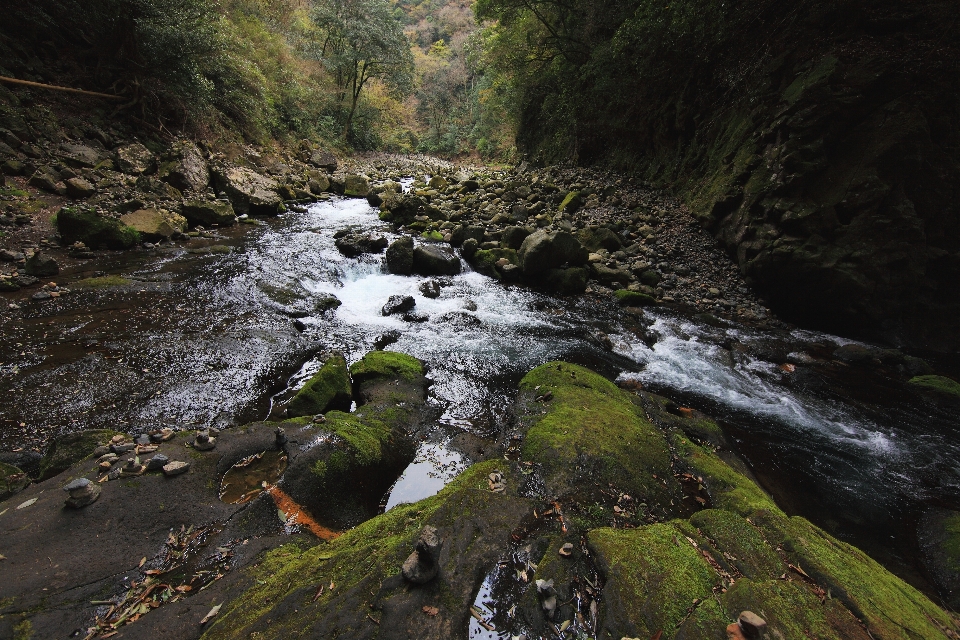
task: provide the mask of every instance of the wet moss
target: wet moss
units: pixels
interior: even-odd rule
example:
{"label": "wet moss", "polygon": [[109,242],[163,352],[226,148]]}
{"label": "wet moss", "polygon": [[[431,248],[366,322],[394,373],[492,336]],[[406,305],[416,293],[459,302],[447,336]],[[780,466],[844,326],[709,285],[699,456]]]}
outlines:
{"label": "wet moss", "polygon": [[389,351],[374,351],[368,353],[359,361],[350,366],[350,374],[356,384],[377,378],[399,378],[409,381],[414,381],[424,375],[425,371],[421,362],[412,356],[401,353]]}
{"label": "wet moss", "polygon": [[493,278],[499,279],[501,275],[496,265],[499,258],[490,250],[477,250],[469,261],[476,271]]}
{"label": "wet moss", "polygon": [[[607,620],[607,629],[648,638],[661,631],[671,637],[673,632],[684,620],[693,601],[709,597],[714,587],[721,585],[719,576],[696,548],[688,542],[683,532],[672,523],[652,525],[633,530],[598,529],[590,532],[588,536],[589,545],[599,560],[607,581],[605,592],[605,602],[611,600],[617,603],[617,610],[627,613],[628,620]],[[608,615],[616,617],[613,611],[608,609]]]}
{"label": "wet moss", "polygon": [[40,479],[47,479],[67,469],[76,463],[90,456],[97,447],[109,444],[112,438],[117,435],[123,435],[116,431],[105,429],[98,429],[94,430],[86,430],[63,436],[57,438],[51,443],[40,462]]}
{"label": "wet moss", "polygon": [[98,289],[120,287],[131,284],[131,281],[123,277],[114,275],[115,276],[106,276],[82,279],[75,282],[73,286],[77,288],[81,288]]}
{"label": "wet moss", "polygon": [[522,448],[523,460],[541,463],[550,489],[561,493],[577,489],[578,477],[606,486],[611,483],[637,496],[644,496],[662,505],[669,503],[672,492],[664,483],[673,480],[666,440],[630,397],[605,378],[585,368],[570,364],[554,362],[535,368],[522,379],[519,389],[529,395],[552,394],[552,398],[544,401],[545,413],[538,413],[539,404],[533,403],[526,419],[530,424]]}
{"label": "wet moss", "polygon": [[907,382],[911,385],[925,391],[932,391],[936,393],[954,397],[960,399],[960,383],[952,379],[943,376],[931,375],[915,376]]}
{"label": "wet moss", "polygon": [[745,517],[750,516],[759,511],[769,512],[783,515],[771,498],[754,482],[725,463],[714,453],[694,444],[684,436],[676,434],[672,440],[678,455],[702,481],[710,493],[714,505]]}
{"label": "wet moss", "polygon": [[960,512],[955,512],[944,520],[942,527],[946,537],[942,550],[945,556],[945,564],[947,569],[960,573]]}
{"label": "wet moss", "polygon": [[735,570],[750,578],[772,577],[780,574],[784,567],[780,559],[763,538],[759,530],[738,515],[725,510],[709,509],[694,514],[689,520],[702,534],[720,554],[719,561],[731,564]]}
{"label": "wet moss", "polygon": [[337,411],[332,411],[326,414],[326,421],[323,428],[337,435],[349,444],[356,464],[363,466],[373,464],[382,459],[383,447],[389,439],[391,431],[388,425],[381,421],[367,417],[362,418],[354,414]]}
{"label": "wet moss", "polygon": [[327,359],[321,368],[303,387],[289,403],[287,407],[288,415],[293,417],[320,414],[331,408],[335,408],[344,410],[349,409],[352,392],[345,359],[341,354],[336,354]]}
{"label": "wet moss", "polygon": [[141,238],[139,232],[113,218],[104,217],[91,210],[86,210],[76,207],[64,207],[58,212],[56,223],[59,232],[64,243],[69,244],[79,241],[93,248],[104,246],[110,249],[127,249],[139,243]]}

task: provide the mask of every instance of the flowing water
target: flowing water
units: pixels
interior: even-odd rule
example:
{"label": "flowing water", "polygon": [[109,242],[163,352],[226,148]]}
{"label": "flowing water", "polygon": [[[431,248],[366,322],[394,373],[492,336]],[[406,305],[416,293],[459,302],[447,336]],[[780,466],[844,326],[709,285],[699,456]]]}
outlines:
{"label": "flowing water", "polygon": [[[905,388],[902,375],[888,368],[844,365],[830,356],[845,340],[825,334],[708,325],[678,311],[656,308],[637,318],[623,315],[608,299],[589,296],[563,299],[499,283],[466,268],[460,276],[439,278],[440,298],[423,297],[419,288],[428,278],[387,275],[380,254],[347,259],[334,247],[333,232],[351,226],[397,238],[363,200],[334,199],[251,230],[222,230],[216,239],[192,241],[192,251],[130,253],[97,267],[133,280],[120,290],[77,292],[52,302],[28,306],[20,320],[6,322],[0,356],[0,447],[10,449],[79,428],[112,427],[137,432],[159,427],[227,426],[266,417],[275,398],[285,397],[318,367],[319,354],[336,349],[353,362],[378,345],[417,356],[427,364],[432,382],[430,398],[441,418],[414,462],[384,501],[385,508],[434,494],[469,461],[449,443],[465,433],[485,447],[508,425],[515,384],[530,368],[557,358],[587,365],[611,377],[635,378],[645,387],[715,416],[760,481],[789,513],[806,516],[839,537],[859,545],[912,582],[930,589],[916,562],[915,525],[925,504],[960,506],[956,410],[939,407]],[[382,316],[379,310],[391,295],[413,295],[422,323]],[[941,373],[955,373],[956,361],[935,362]],[[331,294],[343,303],[334,310],[322,310]]]}

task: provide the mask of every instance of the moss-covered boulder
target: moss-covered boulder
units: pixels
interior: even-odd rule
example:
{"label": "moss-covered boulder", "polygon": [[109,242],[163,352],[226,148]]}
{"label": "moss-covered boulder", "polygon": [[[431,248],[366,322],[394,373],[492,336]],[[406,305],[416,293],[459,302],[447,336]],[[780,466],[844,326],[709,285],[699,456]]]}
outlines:
{"label": "moss-covered boulder", "polygon": [[97,429],[93,430],[84,430],[55,438],[50,444],[40,462],[40,479],[44,480],[60,473],[73,465],[89,456],[99,447],[108,445],[114,436],[123,435],[116,431],[105,429]]}
{"label": "moss-covered boulder", "polygon": [[948,398],[956,400],[960,400],[960,383],[950,378],[936,375],[920,375],[909,380],[908,384],[921,391],[931,393],[943,398]]}
{"label": "moss-covered boulder", "polygon": [[621,306],[630,307],[638,307],[651,306],[656,304],[656,300],[651,296],[638,292],[621,289],[614,292],[614,294]]}
{"label": "moss-covered boulder", "polygon": [[15,466],[0,462],[0,501],[3,501],[26,488],[31,482],[30,478],[22,470]]}
{"label": "moss-covered boulder", "polygon": [[88,210],[76,207],[63,207],[56,216],[57,229],[65,245],[81,242],[92,248],[123,249],[131,248],[140,241],[140,234],[134,229],[113,218],[102,216],[92,210]]}
{"label": "moss-covered boulder", "polygon": [[[416,358],[396,352],[371,352],[351,367],[358,406],[357,412],[327,411],[324,422],[315,424],[303,419],[295,419],[292,424],[302,424],[307,432],[298,433],[299,446],[287,449],[291,459],[281,486],[296,500],[327,526],[338,528],[353,526],[375,515],[383,495],[412,460],[415,452],[414,437],[426,414],[426,381],[423,366]],[[345,374],[345,363],[334,361],[325,380],[336,379],[345,382],[340,376]]]}
{"label": "moss-covered boulder", "polygon": [[150,209],[141,209],[124,215],[120,218],[120,222],[136,230],[144,239],[151,240],[166,239],[177,233],[186,231],[188,222],[184,216],[165,209],[148,208]]}
{"label": "moss-covered boulder", "polygon": [[521,380],[518,414],[523,433],[522,460],[540,465],[546,494],[557,496],[570,495],[599,486],[606,488],[612,485],[641,501],[669,509],[672,501],[680,503],[679,487],[673,476],[668,445],[663,435],[645,416],[641,407],[627,394],[607,379],[585,368],[568,363],[552,362],[534,369]]}
{"label": "moss-covered boulder", "polygon": [[352,398],[352,391],[345,358],[340,354],[334,354],[327,359],[319,371],[311,377],[291,401],[287,404],[287,415],[291,417],[320,414],[332,409],[349,410]]}
{"label": "moss-covered boulder", "polygon": [[[244,637],[271,638],[310,637],[364,639],[391,637],[448,638],[464,636],[470,619],[469,605],[486,573],[492,571],[511,541],[511,532],[533,508],[531,502],[516,495],[517,479],[498,461],[488,461],[469,468],[439,494],[412,505],[402,505],[364,523],[331,542],[306,549],[290,543],[271,551],[260,565],[248,570],[246,592],[225,605],[203,637],[209,640]],[[399,575],[402,564],[413,550],[417,537],[425,525],[435,526],[444,542],[439,559],[439,576],[425,585],[412,587]],[[507,490],[499,494],[489,491],[486,476],[497,470],[504,472]]]}
{"label": "moss-covered boulder", "polygon": [[183,201],[182,213],[190,225],[203,225],[232,226],[236,220],[236,215],[232,204],[227,200],[218,200],[214,201],[195,199]]}

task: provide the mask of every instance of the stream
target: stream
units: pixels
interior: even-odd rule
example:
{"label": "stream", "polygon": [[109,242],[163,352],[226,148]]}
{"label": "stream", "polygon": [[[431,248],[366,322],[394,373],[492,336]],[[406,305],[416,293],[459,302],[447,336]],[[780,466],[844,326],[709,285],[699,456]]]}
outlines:
{"label": "stream", "polygon": [[[113,428],[138,433],[157,428],[227,427],[263,418],[318,368],[322,353],[340,350],[352,364],[377,346],[414,355],[426,363],[432,383],[430,399],[440,417],[414,461],[383,501],[384,509],[434,494],[470,462],[469,454],[450,445],[452,438],[466,433],[481,446],[495,447],[496,438],[511,425],[511,405],[517,383],[528,370],[550,360],[565,360],[588,366],[609,377],[637,380],[643,387],[718,418],[731,444],[785,511],[806,517],[836,536],[860,547],[927,594],[934,591],[918,560],[916,524],[926,505],[960,507],[960,452],[956,411],[936,405],[905,387],[902,375],[885,366],[847,365],[831,357],[834,349],[851,341],[820,333],[710,324],[676,310],[658,307],[630,317],[605,296],[558,298],[518,286],[506,286],[470,270],[444,279],[386,274],[382,254],[345,258],[334,245],[333,232],[350,226],[375,231],[391,240],[397,237],[365,201],[336,198],[255,226],[216,230],[181,247],[112,255],[63,279],[120,275],[130,282],[118,288],[76,289],[70,295],[42,303],[25,303],[22,316],[5,320],[0,348],[0,450],[36,447],[57,434],[88,428]],[[379,314],[391,295],[414,295],[420,323]],[[940,374],[957,375],[960,365],[953,357],[926,354]],[[424,297],[419,286],[430,278],[442,285],[438,299]],[[333,294],[343,303],[335,310],[323,310],[323,301]]]}

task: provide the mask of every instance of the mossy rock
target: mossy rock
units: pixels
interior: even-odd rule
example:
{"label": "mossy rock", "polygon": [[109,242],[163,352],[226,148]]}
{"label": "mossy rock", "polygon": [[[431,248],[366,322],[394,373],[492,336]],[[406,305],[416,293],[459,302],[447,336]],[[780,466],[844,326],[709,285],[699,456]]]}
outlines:
{"label": "mossy rock", "polygon": [[931,508],[923,516],[918,534],[925,566],[933,576],[947,605],[955,610],[960,609],[960,511],[937,508]]}
{"label": "mossy rock", "polygon": [[723,446],[727,443],[723,430],[712,418],[701,412],[691,408],[681,407],[673,401],[661,396],[644,391],[639,391],[638,395],[648,417],[665,432],[678,431],[700,444],[708,444],[714,446]]}
{"label": "mossy rock", "polygon": [[92,248],[104,246],[109,249],[128,249],[139,243],[141,238],[139,232],[115,219],[101,216],[94,211],[68,207],[64,207],[58,213],[56,219],[57,228],[62,240],[66,244],[72,244],[79,241]]}
{"label": "mossy rock", "polygon": [[651,296],[638,292],[621,289],[614,292],[614,294],[621,306],[630,307],[640,307],[657,305],[656,299]]}
{"label": "mossy rock", "polygon": [[[509,547],[510,532],[532,508],[531,502],[516,496],[516,478],[497,460],[471,466],[437,495],[412,505],[401,505],[354,528],[332,542],[308,548],[291,543],[271,550],[260,564],[248,570],[245,579],[249,587],[238,598],[228,602],[202,638],[213,640],[242,637],[273,638],[310,637],[363,639],[381,637],[388,629],[390,637],[449,638],[463,634],[470,618],[468,604],[486,573],[493,570],[502,553]],[[419,532],[428,524],[436,527],[445,544],[439,558],[440,574],[428,584],[412,587],[400,577],[400,567],[412,551]],[[506,475],[507,493],[493,493],[487,489],[487,475],[498,469]],[[424,606],[437,607],[437,615],[425,615]],[[326,586],[318,596],[317,584]]]}
{"label": "mossy rock", "polygon": [[782,562],[774,550],[766,543],[760,530],[745,519],[729,511],[714,509],[706,509],[693,515],[688,521],[710,542],[710,546],[719,552],[714,556],[720,564],[729,564],[732,572],[737,572],[748,578],[765,578],[778,575],[782,568]]}
{"label": "mossy rock", "polygon": [[5,500],[26,488],[31,482],[30,478],[22,470],[15,466],[0,462],[0,501]]}
{"label": "mossy rock", "polygon": [[[672,499],[679,503],[680,495],[670,465],[670,453],[665,438],[627,394],[603,377],[585,368],[568,363],[552,362],[533,369],[521,381],[519,411],[520,421],[526,428],[522,450],[523,460],[541,465],[546,491],[554,495],[567,495],[598,484],[606,488],[610,483],[642,501],[668,508]],[[550,398],[535,402],[549,393]]]}
{"label": "mossy rock", "polygon": [[496,248],[491,250],[478,250],[472,254],[469,261],[476,271],[493,278],[500,279],[502,275],[497,264],[501,259],[507,259],[511,265],[519,265],[519,257],[517,251],[513,249]]}
{"label": "mossy rock", "polygon": [[584,205],[584,199],[580,192],[572,191],[567,193],[558,208],[558,212],[574,213]]}
{"label": "mossy rock", "polygon": [[45,480],[66,470],[76,463],[90,456],[97,447],[108,445],[113,437],[117,435],[125,435],[112,430],[104,429],[86,430],[58,437],[52,441],[40,462],[40,479]]}
{"label": "mossy rock", "polygon": [[[672,637],[675,629],[683,622],[693,601],[710,597],[714,588],[721,585],[721,578],[697,549],[686,540],[685,533],[674,524],[652,525],[632,530],[597,529],[588,533],[589,544],[607,581],[604,591],[601,633],[603,637],[635,637],[650,638],[662,631],[664,639]],[[721,639],[726,634],[713,636]]]}
{"label": "mossy rock", "polygon": [[948,397],[954,399],[960,400],[960,383],[952,379],[942,376],[932,375],[917,376],[909,380],[908,384],[921,390],[935,393],[943,397]]}
{"label": "mossy rock", "polygon": [[291,417],[320,414],[332,409],[349,410],[352,399],[352,391],[345,358],[338,353],[328,358],[319,371],[307,382],[290,402],[287,407],[287,415]]}
{"label": "mossy rock", "polygon": [[356,384],[360,384],[378,378],[392,378],[397,377],[412,382],[423,376],[425,372],[423,364],[417,359],[406,354],[388,351],[373,351],[368,353],[359,361],[350,366],[350,374]]}

